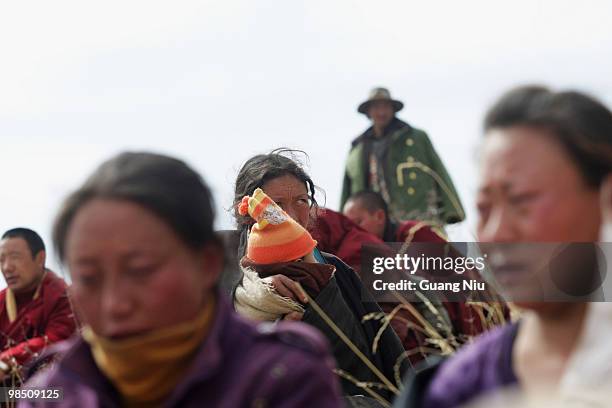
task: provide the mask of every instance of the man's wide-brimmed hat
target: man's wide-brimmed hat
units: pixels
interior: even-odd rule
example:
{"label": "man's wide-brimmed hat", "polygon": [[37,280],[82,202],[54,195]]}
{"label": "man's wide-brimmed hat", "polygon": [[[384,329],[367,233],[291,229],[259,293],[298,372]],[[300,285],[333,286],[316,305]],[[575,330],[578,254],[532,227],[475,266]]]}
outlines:
{"label": "man's wide-brimmed hat", "polygon": [[395,111],[396,112],[400,111],[404,106],[402,102],[397,100],[392,99],[389,90],[381,87],[376,88],[372,89],[367,100],[360,104],[358,108],[358,112],[366,115],[369,108],[372,103],[378,101],[389,101],[392,105]]}

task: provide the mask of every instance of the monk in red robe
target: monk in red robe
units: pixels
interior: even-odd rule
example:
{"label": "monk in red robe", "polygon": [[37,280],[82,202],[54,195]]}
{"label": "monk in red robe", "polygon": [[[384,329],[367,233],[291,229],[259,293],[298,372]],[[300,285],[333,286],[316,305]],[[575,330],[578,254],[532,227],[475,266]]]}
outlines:
{"label": "monk in red robe", "polygon": [[14,370],[38,355],[47,345],[70,337],[76,331],[76,323],[68,297],[66,282],[44,266],[46,254],[44,244],[37,232],[24,228],[15,228],[4,233],[0,241],[0,268],[8,286],[0,292],[0,379],[5,378]]}

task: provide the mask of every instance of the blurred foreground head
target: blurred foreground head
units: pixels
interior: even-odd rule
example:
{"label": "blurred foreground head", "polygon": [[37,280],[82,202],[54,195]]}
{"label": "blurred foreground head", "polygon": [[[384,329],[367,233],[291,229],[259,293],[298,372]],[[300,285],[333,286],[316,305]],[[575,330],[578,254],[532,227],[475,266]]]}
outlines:
{"label": "blurred foreground head", "polygon": [[166,156],[148,153],[123,153],[103,163],[82,186],[67,198],[55,222],[53,237],[60,260],[68,266],[72,280],[72,292],[76,307],[82,318],[97,334],[110,338],[122,338],[151,331],[194,319],[212,294],[222,266],[222,251],[213,232],[214,208],[210,190],[198,174],[182,161]]}
{"label": "blurred foreground head", "polygon": [[496,242],[535,241],[566,242],[593,242],[598,240],[601,222],[600,189],[605,178],[612,170],[612,163],[609,154],[612,149],[612,113],[602,104],[590,96],[574,91],[554,92],[542,87],[530,86],[515,89],[505,94],[489,111],[484,122],[485,137],[481,166],[481,180],[478,198],[479,223],[477,232],[481,241]]}
{"label": "blurred foreground head", "polygon": [[[479,241],[487,243],[549,242],[574,243],[598,242],[602,228],[602,208],[601,191],[607,177],[612,170],[612,161],[609,154],[612,149],[612,114],[602,103],[587,95],[575,91],[555,92],[543,87],[530,86],[514,89],[507,93],[489,110],[484,123],[485,136],[481,164],[481,179],[477,202],[479,217],[477,230]],[[546,253],[545,246],[524,246],[520,254],[502,256],[496,272],[505,271],[503,278],[511,285],[517,283],[519,274],[530,270],[531,275],[522,277],[525,287],[535,288],[545,277],[570,282],[573,289],[580,289],[575,284],[581,282],[588,293],[593,271],[589,264],[583,263],[579,275],[572,277],[573,272],[560,267],[561,256]],[[585,245],[574,244],[565,255],[581,254],[583,261],[589,253],[592,261],[594,252],[584,251]],[[511,247],[499,245],[499,250]]]}

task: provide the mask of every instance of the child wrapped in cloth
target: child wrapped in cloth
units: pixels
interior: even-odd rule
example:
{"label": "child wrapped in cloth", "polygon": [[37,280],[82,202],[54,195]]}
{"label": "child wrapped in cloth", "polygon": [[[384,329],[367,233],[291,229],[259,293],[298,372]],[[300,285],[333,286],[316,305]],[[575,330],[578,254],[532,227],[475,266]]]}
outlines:
{"label": "child wrapped in cloth", "polygon": [[317,243],[304,228],[292,219],[261,190],[257,188],[252,197],[245,196],[240,205],[239,212],[243,215],[248,214],[256,220],[249,237],[246,255],[241,259],[240,264],[244,275],[243,284],[237,288],[235,307],[240,314],[256,320],[273,321],[283,318],[287,314],[293,312],[304,313],[305,309],[301,304],[289,298],[283,297],[276,293],[269,277],[280,274],[299,282],[310,297],[316,298],[332,277],[335,270],[333,265],[316,263],[311,254]]}
{"label": "child wrapped in cloth", "polygon": [[[388,379],[391,383],[395,384],[393,371],[380,366],[373,357],[372,340],[366,335],[362,322],[351,310],[344,299],[334,276],[335,265],[317,262],[313,253],[317,243],[305,229],[288,215],[258,187],[251,196],[244,196],[238,211],[243,215],[249,214],[256,222],[250,232],[245,256],[241,259],[240,264],[244,276],[241,284],[236,288],[234,305],[239,314],[255,320],[276,321],[293,312],[303,313],[302,321],[319,329],[329,340],[339,371],[344,395],[370,395],[356,382],[381,384],[381,380],[347,345],[332,329],[320,315],[306,303],[301,303],[278,294],[271,283],[271,276],[282,274],[299,283],[306,292],[357,347]],[[374,385],[369,388],[389,401],[393,397],[388,388]],[[386,352],[379,349],[378,353]]]}

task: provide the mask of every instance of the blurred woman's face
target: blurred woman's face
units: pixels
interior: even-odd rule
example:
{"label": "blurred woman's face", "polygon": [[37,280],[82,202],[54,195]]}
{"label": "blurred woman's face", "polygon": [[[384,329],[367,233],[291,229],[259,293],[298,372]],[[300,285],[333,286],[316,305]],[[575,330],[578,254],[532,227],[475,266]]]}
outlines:
{"label": "blurred woman's face", "polygon": [[481,165],[481,180],[477,201],[479,218],[477,229],[478,238],[482,242],[594,242],[598,239],[601,221],[598,191],[586,185],[577,167],[562,147],[544,130],[531,127],[516,127],[490,131],[485,140]]}
{"label": "blurred woman's face", "polygon": [[[548,306],[538,302],[543,294],[562,288],[572,289],[574,281],[568,279],[569,284],[560,285],[560,277],[566,276],[584,280],[588,274],[587,270],[566,271],[560,263],[564,258],[560,258],[559,245],[528,245],[534,242],[566,243],[577,242],[597,242],[601,223],[599,193],[585,183],[577,167],[562,147],[543,129],[516,126],[511,128],[490,131],[485,140],[481,165],[481,180],[477,201],[479,215],[477,233],[479,241],[485,243],[527,243],[527,245],[500,245],[490,246],[489,260],[497,281],[502,285],[504,293],[521,306],[539,310]],[[578,253],[579,246],[572,246],[573,251],[562,254]]]}
{"label": "blurred woman's face", "polygon": [[311,209],[309,195],[305,183],[301,181],[293,175],[284,175],[268,181],[262,186],[262,190],[286,212],[291,217],[303,227],[307,229]]}
{"label": "blurred woman's face", "polygon": [[194,251],[183,242],[170,226],[144,207],[127,201],[94,199],[79,209],[68,231],[66,246],[66,258],[72,280],[71,289],[76,308],[82,320],[99,335],[116,339],[128,337],[184,322],[195,318],[213,289],[222,264],[220,257],[212,248],[204,248],[200,251]]}

